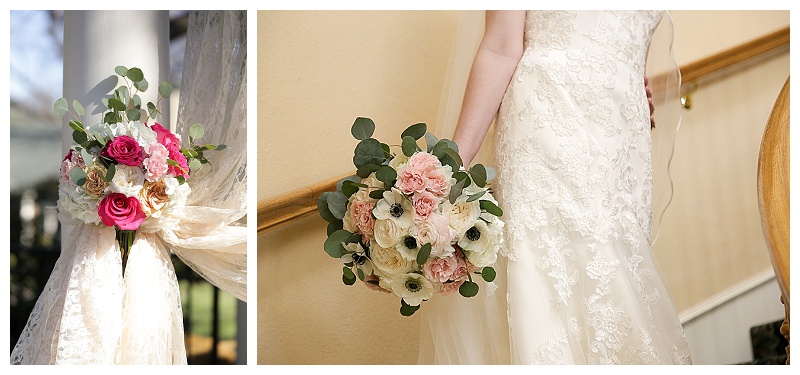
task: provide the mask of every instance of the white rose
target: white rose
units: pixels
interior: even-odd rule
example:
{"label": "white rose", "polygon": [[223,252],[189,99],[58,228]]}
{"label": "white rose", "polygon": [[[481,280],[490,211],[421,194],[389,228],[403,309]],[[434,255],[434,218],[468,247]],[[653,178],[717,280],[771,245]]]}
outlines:
{"label": "white rose", "polygon": [[[112,124],[93,124],[86,127],[87,132],[97,138],[104,140],[112,139],[121,135],[126,135],[133,138],[143,147],[157,142],[157,137],[156,132],[146,125],[137,120],[130,122],[124,122]],[[181,138],[176,133],[176,137]]]}
{"label": "white rose", "polygon": [[396,221],[390,220],[376,220],[375,222],[373,235],[375,240],[380,247],[388,248],[396,246],[402,237],[403,238],[407,234],[408,230],[397,225]]}
{"label": "white rose", "polygon": [[473,224],[480,217],[481,211],[480,204],[478,200],[470,202],[466,202],[467,196],[462,195],[452,205],[447,199],[442,205],[442,215],[448,218],[450,227],[456,232],[456,238],[460,239],[463,235]]}
{"label": "white rose", "polygon": [[140,167],[137,167],[118,164],[114,176],[106,189],[106,192],[114,192],[123,194],[129,197],[137,197],[144,184],[145,176]]}
{"label": "white rose", "polygon": [[389,166],[393,168],[399,174],[400,174],[407,163],[409,159],[409,157],[405,156],[406,155],[401,153],[396,155],[395,156],[389,163]]}
{"label": "white rose", "polygon": [[391,284],[392,292],[396,295],[402,298],[405,303],[411,306],[418,306],[425,300],[429,299],[436,291],[434,284],[429,281],[422,275],[414,273],[399,274],[392,278]]}
{"label": "white rose", "polygon": [[97,211],[97,200],[87,195],[82,188],[63,182],[59,184],[59,198],[58,203],[60,208],[69,213],[71,217],[89,224],[99,224],[101,221]]}
{"label": "white rose", "polygon": [[165,179],[168,189],[167,194],[168,192],[170,199],[163,209],[163,211],[170,212],[175,210],[179,210],[184,208],[188,197],[191,193],[191,189],[188,183],[181,184],[173,177]]}
{"label": "white rose", "polygon": [[370,256],[373,266],[378,270],[390,277],[396,275],[410,272],[414,267],[413,262],[405,259],[402,256],[395,248],[384,248],[373,244],[370,249]]}
{"label": "white rose", "polygon": [[441,215],[433,213],[426,220],[416,222],[410,233],[415,237],[420,245],[430,243],[432,247],[430,256],[435,257],[446,257],[453,254],[453,248],[450,244],[455,234],[449,226],[447,218]]}

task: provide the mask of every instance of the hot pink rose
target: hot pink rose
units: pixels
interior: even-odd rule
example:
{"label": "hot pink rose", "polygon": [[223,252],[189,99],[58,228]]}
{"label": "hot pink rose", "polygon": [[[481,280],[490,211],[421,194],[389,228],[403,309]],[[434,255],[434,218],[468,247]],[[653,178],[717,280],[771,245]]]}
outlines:
{"label": "hot pink rose", "polygon": [[426,190],[441,198],[449,195],[451,186],[450,183],[450,179],[445,171],[443,167],[429,169],[425,172],[424,176],[427,181]]}
{"label": "hot pink rose", "polygon": [[406,168],[411,168],[415,170],[420,173],[423,173],[428,170],[441,166],[441,163],[437,157],[431,154],[424,152],[418,152],[410,157],[406,165]]}
{"label": "hot pink rose", "polygon": [[442,284],[442,289],[441,287],[440,293],[443,295],[447,295],[459,289],[461,285],[466,281],[464,280],[458,280],[460,281],[456,281]]}
{"label": "hot pink rose", "polygon": [[126,135],[121,135],[107,142],[101,153],[101,155],[112,159],[118,163],[130,166],[137,166],[141,165],[143,158],[142,148],[134,138]]}
{"label": "hot pink rose", "polygon": [[98,214],[102,222],[107,226],[112,226],[116,225],[120,230],[136,230],[145,219],[147,217],[142,210],[139,200],[134,197],[128,197],[123,194],[117,193],[111,193],[100,201],[98,205]]}
{"label": "hot pink rose", "polygon": [[423,220],[428,218],[430,214],[434,212],[438,206],[439,198],[432,194],[426,191],[422,191],[424,192],[414,194],[412,197],[412,201],[415,211],[417,218]]}
{"label": "hot pink rose", "polygon": [[180,151],[180,145],[176,143],[171,143],[165,146],[169,153],[169,158],[175,161],[179,164],[181,168],[174,166],[170,165],[168,170],[170,174],[183,176],[188,179],[189,175],[189,170],[188,163],[184,155]]}
{"label": "hot pink rose", "polygon": [[453,272],[458,268],[458,262],[455,256],[450,256],[443,258],[433,258],[428,260],[423,266],[423,270],[425,277],[429,280],[439,282],[445,282],[452,279]]}
{"label": "hot pink rose", "polygon": [[356,200],[351,203],[349,211],[354,225],[356,225],[362,235],[364,241],[368,243],[372,237],[374,229],[375,218],[371,215],[376,203],[369,201],[362,201]]}
{"label": "hot pink rose", "polygon": [[167,146],[174,143],[180,146],[180,139],[174,134],[164,127],[157,123],[154,123],[150,128],[156,132],[157,141],[163,145]]}
{"label": "hot pink rose", "polygon": [[408,195],[418,192],[424,191],[427,185],[427,179],[419,172],[412,168],[406,168],[398,175],[397,188],[405,194]]}

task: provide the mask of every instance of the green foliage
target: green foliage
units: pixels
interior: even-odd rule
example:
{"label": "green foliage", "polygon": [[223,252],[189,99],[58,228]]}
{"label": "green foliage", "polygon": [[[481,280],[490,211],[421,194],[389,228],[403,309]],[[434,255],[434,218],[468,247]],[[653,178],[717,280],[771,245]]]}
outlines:
{"label": "green foliage", "polygon": [[324,249],[330,256],[338,259],[342,257],[346,252],[342,244],[348,242],[351,238],[353,234],[347,230],[341,229],[343,230],[338,230],[330,235],[326,240],[324,244]]}
{"label": "green foliage", "polygon": [[375,177],[380,181],[384,182],[384,186],[387,190],[393,186],[394,182],[397,178],[397,173],[392,167],[388,166],[382,166],[375,172]]}
{"label": "green foliage", "polygon": [[404,136],[402,139],[402,144],[401,148],[404,155],[410,157],[419,150],[418,146],[415,139],[410,136]]}
{"label": "green foliage", "polygon": [[476,164],[469,170],[473,182],[479,187],[484,188],[487,181],[487,172],[485,168],[482,164]]}
{"label": "green foliage", "polygon": [[86,180],[86,173],[80,168],[73,168],[70,173],[69,176],[71,181],[77,185],[80,186],[84,185],[84,184]]}
{"label": "green foliage", "polygon": [[495,280],[496,276],[496,272],[495,271],[492,267],[488,266],[487,266],[482,269],[481,274],[482,278],[487,282],[491,282]]}
{"label": "green foliage", "polygon": [[353,162],[356,168],[361,168],[371,164],[380,166],[386,159],[385,154],[380,142],[379,142],[373,138],[368,138],[361,141],[356,147],[354,153]]}
{"label": "green foliage", "polygon": [[421,138],[426,135],[427,129],[427,125],[424,123],[418,123],[413,125],[412,125],[402,132],[401,137],[409,136],[416,140]]}
{"label": "green foliage", "polygon": [[475,283],[469,280],[466,280],[459,288],[459,293],[463,296],[468,298],[473,297],[477,294],[479,290],[479,286]]}
{"label": "green foliage", "polygon": [[358,117],[353,124],[351,128],[351,133],[355,139],[359,140],[363,140],[371,138],[375,130],[375,126],[374,121],[368,118]]}
{"label": "green foliage", "polygon": [[81,103],[76,100],[73,100],[73,108],[74,108],[77,115],[79,116],[83,116],[85,113],[84,108],[81,104]]}
{"label": "green foliage", "polygon": [[487,212],[497,217],[501,217],[503,215],[503,211],[496,205],[492,202],[487,200],[480,200],[480,207]]}
{"label": "green foliage", "polygon": [[342,278],[343,282],[347,285],[352,285],[356,282],[356,277],[352,270],[348,267],[343,267],[343,274]]}
{"label": "green foliage", "polygon": [[402,316],[410,316],[414,314],[419,309],[421,305],[415,306],[408,305],[405,301],[401,299],[401,305],[400,312]]}
{"label": "green foliage", "polygon": [[169,81],[165,81],[160,84],[158,89],[160,97],[164,98],[168,98],[171,94],[173,89],[172,85]]}
{"label": "green foliage", "polygon": [[418,252],[416,259],[417,264],[422,265],[427,261],[430,255],[432,249],[432,245],[430,243],[426,243],[426,244],[422,246]]}
{"label": "green foliage", "polygon": [[54,114],[58,117],[60,117],[68,113],[68,103],[66,99],[64,98],[59,98],[54,104]]}

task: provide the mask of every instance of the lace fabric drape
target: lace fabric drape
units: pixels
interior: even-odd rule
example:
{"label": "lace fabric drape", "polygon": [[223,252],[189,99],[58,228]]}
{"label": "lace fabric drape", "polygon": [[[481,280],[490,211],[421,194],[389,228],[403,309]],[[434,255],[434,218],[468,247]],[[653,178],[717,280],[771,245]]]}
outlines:
{"label": "lace fabric drape", "polygon": [[121,259],[113,228],[100,225],[87,225],[73,219],[65,212],[59,212],[59,220],[73,228],[62,247],[62,253],[11,355],[11,364],[186,364],[180,292],[170,257],[170,250],[206,279],[242,300],[246,300],[246,228],[240,224],[246,211],[246,11],[201,11],[190,14],[179,116],[177,131],[186,141],[191,124],[202,123],[206,130],[202,142],[228,145],[225,151],[208,153],[210,163],[189,178],[192,193],[183,211],[157,219],[149,218],[140,226],[131,250],[124,278],[121,273]]}

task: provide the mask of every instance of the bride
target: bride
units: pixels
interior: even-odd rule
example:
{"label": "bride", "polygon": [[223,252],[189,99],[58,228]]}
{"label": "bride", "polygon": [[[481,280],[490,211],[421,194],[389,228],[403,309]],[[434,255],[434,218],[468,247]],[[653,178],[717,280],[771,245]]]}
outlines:
{"label": "bride", "polygon": [[473,299],[447,298],[431,299],[423,316],[423,334],[419,362],[497,364],[689,364],[691,360],[686,339],[651,250],[653,202],[653,169],[648,101],[643,82],[646,56],[653,33],[665,13],[658,11],[486,11],[485,32],[470,73],[454,137],[465,166],[471,163],[496,117],[495,164],[498,176],[493,186],[505,212],[506,237],[495,284]]}

